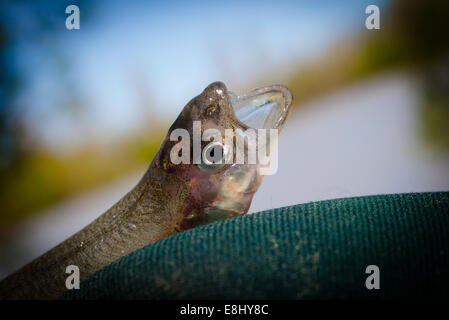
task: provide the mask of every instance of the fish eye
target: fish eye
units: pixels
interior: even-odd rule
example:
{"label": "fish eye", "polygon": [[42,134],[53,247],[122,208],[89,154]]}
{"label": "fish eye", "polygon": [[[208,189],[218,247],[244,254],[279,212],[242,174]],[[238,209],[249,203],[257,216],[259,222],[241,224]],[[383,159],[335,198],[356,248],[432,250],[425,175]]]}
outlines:
{"label": "fish eye", "polygon": [[203,171],[211,173],[217,172],[222,169],[225,165],[226,148],[224,148],[222,142],[212,142],[206,146],[203,150],[202,155],[202,160],[198,167]]}

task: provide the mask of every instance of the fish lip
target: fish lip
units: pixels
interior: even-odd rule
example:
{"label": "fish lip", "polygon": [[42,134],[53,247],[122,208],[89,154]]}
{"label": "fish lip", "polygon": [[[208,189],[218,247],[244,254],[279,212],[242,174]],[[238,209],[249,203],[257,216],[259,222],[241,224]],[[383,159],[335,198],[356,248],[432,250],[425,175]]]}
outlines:
{"label": "fish lip", "polygon": [[[255,98],[264,94],[271,92],[281,92],[285,100],[285,104],[284,105],[280,116],[278,120],[275,125],[271,129],[277,129],[281,131],[291,111],[291,107],[293,103],[293,96],[290,90],[286,86],[277,84],[275,85],[265,86],[254,89],[242,95],[236,95],[236,98],[240,100],[247,99]],[[232,108],[231,119],[234,124],[244,129],[244,130],[251,129],[257,129],[250,126],[239,120],[236,115],[236,111],[232,102],[231,96],[228,93],[230,100],[231,110]]]}

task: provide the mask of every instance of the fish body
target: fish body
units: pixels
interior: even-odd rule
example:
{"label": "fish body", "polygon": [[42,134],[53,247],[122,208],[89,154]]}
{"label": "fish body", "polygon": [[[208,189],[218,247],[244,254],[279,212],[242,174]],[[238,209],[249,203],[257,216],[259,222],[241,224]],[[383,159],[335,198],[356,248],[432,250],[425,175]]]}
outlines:
{"label": "fish body", "polygon": [[[151,243],[199,225],[244,214],[248,211],[252,198],[263,178],[258,164],[217,163],[208,163],[204,161],[175,164],[172,160],[172,151],[178,141],[172,139],[174,130],[182,129],[193,135],[195,121],[200,125],[203,135],[209,128],[223,132],[227,129],[244,131],[250,128],[270,128],[281,129],[289,113],[292,102],[292,95],[286,87],[276,85],[257,89],[239,97],[229,92],[222,82],[214,82],[187,104],[170,128],[159,149],[142,178],[134,188],[100,217],[71,237],[0,282],[0,299],[56,299],[66,290],[67,267],[73,265],[79,268],[81,280],[115,260],[127,254]],[[207,146],[210,141],[201,141],[201,149]],[[194,148],[193,142],[189,142],[189,154]],[[225,146],[224,136],[221,138],[221,148]]]}

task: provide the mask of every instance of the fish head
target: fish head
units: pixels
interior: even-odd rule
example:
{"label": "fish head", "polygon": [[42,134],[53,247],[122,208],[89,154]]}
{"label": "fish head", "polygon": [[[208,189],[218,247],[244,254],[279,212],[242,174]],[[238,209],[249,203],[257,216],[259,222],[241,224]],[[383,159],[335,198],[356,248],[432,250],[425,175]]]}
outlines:
{"label": "fish head", "polygon": [[[268,129],[281,130],[289,114],[292,103],[292,95],[286,87],[277,85],[258,88],[240,96],[230,92],[222,82],[214,82],[205,88],[203,92],[188,103],[170,128],[164,143],[161,165],[168,174],[174,174],[182,177],[184,201],[178,209],[182,218],[181,228],[185,230],[215,221],[242,215],[248,212],[252,199],[262,180],[267,163],[262,164],[250,159],[250,153],[257,154],[259,129],[265,129],[268,134]],[[265,149],[271,151],[270,146],[275,138],[265,135]]]}

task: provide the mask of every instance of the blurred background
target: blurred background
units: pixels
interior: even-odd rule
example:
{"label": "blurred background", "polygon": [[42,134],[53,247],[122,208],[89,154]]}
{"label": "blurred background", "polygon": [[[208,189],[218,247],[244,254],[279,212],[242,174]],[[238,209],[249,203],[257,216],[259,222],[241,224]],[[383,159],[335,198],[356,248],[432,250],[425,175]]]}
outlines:
{"label": "blurred background", "polygon": [[[171,123],[186,103],[213,81],[221,80],[238,95],[257,86],[278,83],[288,86],[295,96],[295,107],[280,137],[278,174],[267,177],[255,197],[250,212],[310,201],[374,194],[449,190],[449,43],[448,39],[449,2],[416,0],[292,1],[65,1],[3,0],[0,4],[0,279],[57,244],[92,221],[128,192],[143,174]],[[65,7],[78,4],[81,14],[81,29],[67,31]],[[380,7],[380,30],[367,30],[365,9],[370,3]]]}

